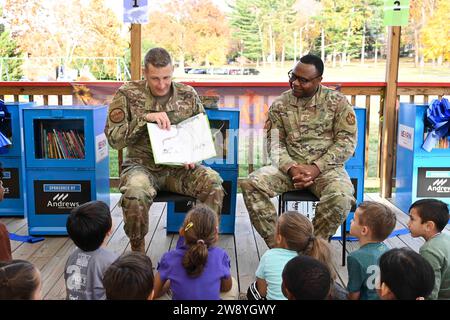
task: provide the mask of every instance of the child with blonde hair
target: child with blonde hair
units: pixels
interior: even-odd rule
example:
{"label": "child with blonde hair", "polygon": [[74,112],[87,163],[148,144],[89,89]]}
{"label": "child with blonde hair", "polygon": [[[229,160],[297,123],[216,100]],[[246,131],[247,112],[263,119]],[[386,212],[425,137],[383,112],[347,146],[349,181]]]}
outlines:
{"label": "child with blonde hair", "polygon": [[[256,282],[252,284],[248,290],[247,294],[248,300],[258,300],[262,299],[273,300],[287,300],[281,291],[282,277],[282,273],[283,269],[289,260],[299,255],[307,255],[320,261],[327,266],[333,280],[337,278],[331,261],[331,252],[328,244],[324,239],[314,236],[314,229],[310,220],[303,215],[293,211],[287,211],[280,216],[276,224],[275,239],[275,247],[265,252],[261,259],[258,267],[256,271]],[[334,280],[332,286],[334,289]]]}
{"label": "child with blonde hair", "polygon": [[154,288],[154,298],[160,298],[171,290],[171,299],[176,300],[205,300],[238,299],[237,281],[231,277],[230,268],[230,259],[226,251],[216,246],[218,239],[218,216],[208,207],[199,205],[189,211],[179,232],[184,241],[179,247],[164,254],[158,265]]}

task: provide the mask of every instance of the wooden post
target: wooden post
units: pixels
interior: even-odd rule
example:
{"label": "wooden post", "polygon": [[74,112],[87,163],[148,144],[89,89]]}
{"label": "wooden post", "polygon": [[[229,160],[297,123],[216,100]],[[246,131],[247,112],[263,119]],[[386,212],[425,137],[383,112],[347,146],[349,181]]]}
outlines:
{"label": "wooden post", "polygon": [[395,112],[397,97],[398,71],[399,65],[399,57],[401,26],[391,26],[389,30],[388,52],[386,74],[386,82],[385,101],[383,111],[382,149],[381,150],[381,178],[380,182],[381,192],[381,197],[386,198],[390,198],[392,193],[392,182],[394,151],[394,138],[396,122],[395,121]]}
{"label": "wooden post", "polygon": [[141,80],[142,65],[141,64],[141,24],[131,24],[131,46],[130,44],[131,50],[131,80]]}
{"label": "wooden post", "polygon": [[[131,50],[131,80],[141,80],[142,75],[141,54],[141,24],[131,24],[131,42],[130,46]],[[123,150],[118,150],[118,156],[119,176],[121,172],[121,168],[123,160]]]}

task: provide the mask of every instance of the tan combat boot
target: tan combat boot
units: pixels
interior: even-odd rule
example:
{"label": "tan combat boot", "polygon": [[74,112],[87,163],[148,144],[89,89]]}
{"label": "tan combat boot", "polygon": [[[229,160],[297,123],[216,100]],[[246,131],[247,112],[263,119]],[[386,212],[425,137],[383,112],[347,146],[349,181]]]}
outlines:
{"label": "tan combat boot", "polygon": [[145,254],[145,240],[143,239],[138,240],[131,241],[130,240],[131,250],[137,252],[141,252]]}

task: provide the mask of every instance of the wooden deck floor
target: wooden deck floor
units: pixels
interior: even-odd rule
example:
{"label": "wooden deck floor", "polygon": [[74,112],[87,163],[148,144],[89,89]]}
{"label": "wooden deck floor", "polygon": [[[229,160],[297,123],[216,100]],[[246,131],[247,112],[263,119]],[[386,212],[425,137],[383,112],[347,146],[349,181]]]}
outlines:
{"label": "wooden deck floor", "polygon": [[[43,282],[43,299],[65,299],[65,288],[63,276],[64,267],[68,256],[75,247],[72,241],[68,237],[50,236],[43,241],[34,244],[12,241],[13,258],[29,260],[37,266],[41,271]],[[267,248],[264,242],[251,225],[241,194],[238,194],[235,231],[235,235],[221,235],[218,245],[227,251],[232,261],[232,274],[238,281],[241,294],[245,293],[249,285],[254,279],[254,275],[260,258]],[[166,203],[155,203],[150,210],[150,229],[146,237],[146,252],[150,257],[155,268],[162,254],[175,246],[178,236],[173,234],[166,235]],[[111,201],[113,224],[113,232],[107,240],[106,248],[120,254],[131,250],[128,239],[123,230],[122,211],[117,205],[119,194],[111,194]],[[412,238],[410,234],[388,238],[385,242],[389,247],[410,247],[417,251],[423,243],[422,239]],[[342,285],[346,285],[348,277],[346,267],[341,266],[341,259],[342,243],[338,241],[331,241],[336,272]],[[10,232],[24,235],[28,234],[26,219],[22,218],[0,218]],[[377,194],[365,194],[366,200],[380,201],[392,207],[397,215],[397,223],[396,230],[405,228],[409,217],[388,201],[380,198]],[[347,241],[347,253],[358,248],[358,243]]]}

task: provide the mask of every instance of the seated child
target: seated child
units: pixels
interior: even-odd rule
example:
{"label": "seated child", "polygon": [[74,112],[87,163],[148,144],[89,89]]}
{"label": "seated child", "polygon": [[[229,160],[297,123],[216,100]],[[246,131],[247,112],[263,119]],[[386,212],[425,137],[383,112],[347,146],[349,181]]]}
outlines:
{"label": "seated child", "polygon": [[[11,248],[8,230],[4,224],[0,222],[0,261],[9,261],[12,259]],[[0,201],[4,200],[5,188],[3,187],[3,183],[2,179],[3,175],[3,168],[1,162],[0,164]]]}
{"label": "seated child", "polygon": [[450,300],[450,234],[443,232],[449,220],[449,209],[446,203],[435,199],[422,199],[413,203],[409,209],[410,220],[408,224],[412,237],[423,237],[426,241],[420,249],[419,252],[431,265],[434,271],[435,277],[435,284],[432,292],[428,299],[441,299]]}
{"label": "seated child", "polygon": [[382,300],[422,300],[432,292],[434,285],[434,273],[430,263],[419,254],[408,248],[396,248],[388,251],[381,256],[379,262],[379,279],[380,287],[377,292]]}
{"label": "seated child", "polygon": [[189,211],[180,230],[180,236],[184,238],[184,245],[168,252],[163,255],[158,265],[154,288],[154,297],[159,298],[166,294],[170,288],[173,300],[204,300],[237,299],[238,295],[237,281],[230,275],[230,259],[226,251],[213,245],[218,241],[218,217],[211,209],[200,204]]}
{"label": "seated child", "polygon": [[262,257],[256,271],[256,282],[251,285],[247,292],[247,299],[252,300],[266,299],[269,300],[287,300],[281,291],[282,276],[283,269],[288,261],[299,255],[307,255],[317,259],[327,265],[333,274],[332,278],[334,279],[335,275],[333,271],[334,269],[331,262],[331,253],[328,244],[324,239],[314,237],[313,225],[309,219],[295,211],[289,211],[284,213],[279,217],[276,225],[275,238],[275,247],[266,251]]}
{"label": "seated child", "polygon": [[396,217],[392,210],[383,204],[369,201],[364,201],[359,206],[354,213],[354,217],[351,223],[350,234],[358,238],[360,247],[359,249],[349,254],[347,258],[348,280],[347,288],[349,293],[347,297],[351,300],[378,300],[375,283],[379,257],[389,249],[383,242],[391,233],[394,229],[396,224]]}
{"label": "seated child", "polygon": [[64,276],[66,285],[67,299],[72,300],[98,300],[106,298],[102,282],[103,276],[106,269],[116,260],[117,255],[101,247],[105,239],[110,233],[112,226],[112,221],[109,207],[103,201],[90,201],[72,210],[68,218],[66,225],[68,234],[78,248],[70,255],[66,263]]}
{"label": "seated child", "polygon": [[318,260],[308,256],[303,255],[299,255],[287,262],[282,272],[282,282],[281,286],[284,296],[290,300],[324,300],[328,298],[331,287],[331,275],[327,266]]}
{"label": "seated child", "polygon": [[151,300],[153,295],[153,287],[154,277],[152,267],[152,262],[148,256],[140,252],[129,252],[119,258],[109,266],[104,275],[103,279],[103,283],[106,293],[107,300]]}
{"label": "seated child", "polygon": [[3,223],[0,222],[0,261],[10,261],[12,258],[10,241],[9,237],[9,233],[6,227]]}
{"label": "seated child", "polygon": [[7,262],[0,262],[0,300],[41,300],[41,275],[39,270],[30,262],[23,260],[12,260]]}

